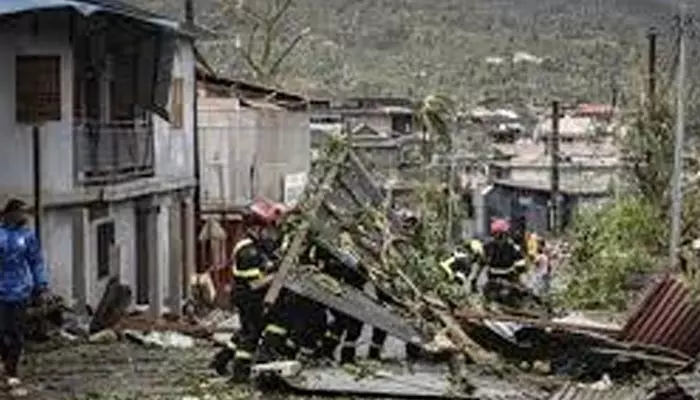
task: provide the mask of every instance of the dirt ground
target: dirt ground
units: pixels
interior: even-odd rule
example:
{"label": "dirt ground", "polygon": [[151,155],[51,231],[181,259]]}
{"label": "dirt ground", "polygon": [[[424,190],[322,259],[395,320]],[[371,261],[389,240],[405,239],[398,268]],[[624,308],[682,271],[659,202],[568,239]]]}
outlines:
{"label": "dirt ground", "polygon": [[[25,357],[22,373],[33,398],[44,400],[62,400],[66,399],[88,400],[129,400],[133,399],[156,400],[226,400],[263,398],[261,394],[246,387],[230,387],[207,370],[207,365],[215,349],[206,342],[198,343],[197,347],[188,350],[174,349],[150,349],[140,345],[126,342],[118,342],[109,344],[87,344],[62,346],[53,350],[41,349],[31,349]],[[268,394],[265,399],[274,398]]]}

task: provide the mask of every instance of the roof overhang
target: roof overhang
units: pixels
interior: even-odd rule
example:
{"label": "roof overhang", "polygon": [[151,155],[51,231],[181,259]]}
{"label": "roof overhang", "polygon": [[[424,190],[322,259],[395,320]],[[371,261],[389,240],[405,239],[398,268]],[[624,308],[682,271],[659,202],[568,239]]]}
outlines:
{"label": "roof overhang", "polygon": [[1,0],[0,5],[0,16],[10,16],[30,12],[58,10],[71,10],[85,17],[89,17],[101,13],[121,16],[127,18],[133,19],[145,24],[172,31],[177,34],[193,37],[203,32],[202,28],[185,27],[182,23],[175,21],[127,4],[117,0]]}

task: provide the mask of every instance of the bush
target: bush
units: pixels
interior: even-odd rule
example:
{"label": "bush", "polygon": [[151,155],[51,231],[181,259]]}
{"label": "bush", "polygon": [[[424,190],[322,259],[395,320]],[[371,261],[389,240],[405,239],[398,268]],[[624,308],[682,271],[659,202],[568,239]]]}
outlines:
{"label": "bush", "polygon": [[622,197],[615,202],[594,210],[584,210],[579,213],[571,230],[572,253],[569,267],[571,276],[565,287],[557,296],[564,306],[579,309],[611,309],[622,310],[627,308],[630,294],[624,287],[631,276],[652,271],[658,264],[659,256],[665,253],[659,245],[659,238],[667,237],[667,226],[657,207],[639,197]]}

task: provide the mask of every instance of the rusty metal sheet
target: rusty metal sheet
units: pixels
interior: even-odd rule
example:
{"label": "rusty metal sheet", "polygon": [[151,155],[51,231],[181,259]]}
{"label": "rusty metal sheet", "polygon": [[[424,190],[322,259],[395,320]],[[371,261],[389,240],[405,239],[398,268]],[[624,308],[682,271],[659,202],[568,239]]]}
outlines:
{"label": "rusty metal sheet", "polygon": [[616,386],[606,390],[596,389],[589,386],[585,386],[573,383],[566,385],[550,397],[549,400],[646,400],[648,392],[645,389],[636,387],[620,386]]}
{"label": "rusty metal sheet", "polygon": [[674,350],[694,358],[700,351],[700,303],[693,300],[691,292],[685,283],[674,277],[666,277],[652,285],[637,309],[631,316],[621,332],[620,339],[626,342],[658,346]]}

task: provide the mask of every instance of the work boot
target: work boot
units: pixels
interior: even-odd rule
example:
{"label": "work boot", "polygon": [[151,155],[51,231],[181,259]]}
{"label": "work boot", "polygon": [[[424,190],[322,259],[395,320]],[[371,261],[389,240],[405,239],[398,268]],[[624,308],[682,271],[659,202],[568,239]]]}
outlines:
{"label": "work boot", "polygon": [[341,364],[354,364],[355,362],[356,351],[355,347],[344,346],[341,350]]}
{"label": "work boot", "polygon": [[334,360],[335,351],[339,344],[339,341],[328,338],[325,338],[323,341],[319,351],[319,357],[327,359]]}
{"label": "work boot", "polygon": [[380,361],[381,357],[381,347],[373,345],[370,345],[368,356],[369,359],[372,360],[376,361]]}
{"label": "work boot", "polygon": [[252,366],[250,360],[237,360],[234,365],[233,372],[233,376],[229,380],[229,384],[238,384],[247,383],[250,377],[251,371]]}
{"label": "work boot", "polygon": [[405,347],[406,355],[406,356],[409,361],[417,361],[420,357],[422,352],[420,347],[416,345],[411,343],[407,343]]}
{"label": "work boot", "polygon": [[210,364],[210,368],[214,369],[219,376],[224,376],[229,374],[228,366],[233,359],[235,354],[234,351],[228,348],[225,348],[218,352]]}

